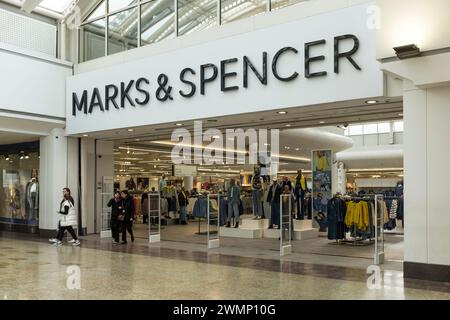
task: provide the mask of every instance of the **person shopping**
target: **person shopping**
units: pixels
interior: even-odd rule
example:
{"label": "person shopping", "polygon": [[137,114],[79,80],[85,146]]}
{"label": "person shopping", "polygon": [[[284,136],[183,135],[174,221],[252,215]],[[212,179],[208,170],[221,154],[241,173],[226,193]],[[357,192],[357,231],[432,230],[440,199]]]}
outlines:
{"label": "person shopping", "polygon": [[122,214],[124,215],[123,220],[121,224],[122,238],[122,244],[126,244],[127,243],[127,239],[126,232],[130,233],[132,243],[133,241],[134,243],[133,225],[134,217],[134,208],[133,197],[129,194],[128,190],[123,190],[121,194],[122,198],[123,204]]}
{"label": "person shopping", "polygon": [[186,192],[184,187],[182,187],[180,192],[178,194],[178,200],[180,208],[180,224],[185,225],[187,224],[187,206],[189,202],[188,199]]}
{"label": "person shopping", "polygon": [[107,206],[111,208],[111,219],[110,224],[112,233],[113,241],[114,245],[119,243],[119,232],[120,226],[119,215],[122,213],[123,209],[123,205],[122,201],[121,194],[120,192],[116,191],[113,198],[108,202]]}

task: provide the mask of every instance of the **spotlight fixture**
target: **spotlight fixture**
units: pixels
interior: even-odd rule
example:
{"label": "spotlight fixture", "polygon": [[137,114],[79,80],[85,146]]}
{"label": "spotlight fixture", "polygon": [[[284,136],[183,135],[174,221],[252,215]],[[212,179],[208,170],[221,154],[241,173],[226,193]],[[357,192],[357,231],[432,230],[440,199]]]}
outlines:
{"label": "spotlight fixture", "polygon": [[84,133],[83,137],[89,137],[89,135],[85,134]]}
{"label": "spotlight fixture", "polygon": [[24,158],[24,156],[22,154],[20,157],[20,160],[23,160]]}
{"label": "spotlight fixture", "polygon": [[378,100],[369,100],[364,102],[367,104],[377,104],[378,102]]}
{"label": "spotlight fixture", "polygon": [[134,132],[134,129],[129,129],[126,131],[130,132]]}
{"label": "spotlight fixture", "polygon": [[319,124],[325,124],[325,121],[320,121]]}
{"label": "spotlight fixture", "polygon": [[291,127],[291,124],[287,124],[284,126],[288,127]]}
{"label": "spotlight fixture", "polygon": [[287,111],[278,111],[277,114],[280,115],[284,115],[288,113]]}
{"label": "spotlight fixture", "polygon": [[179,127],[183,126],[183,124],[181,123],[176,123],[175,125]]}
{"label": "spotlight fixture", "polygon": [[10,160],[9,155],[4,155],[6,161],[9,161]]}
{"label": "spotlight fixture", "polygon": [[404,59],[416,57],[420,56],[421,54],[420,48],[417,45],[413,44],[409,44],[407,45],[395,47],[393,48],[396,54],[399,59]]}

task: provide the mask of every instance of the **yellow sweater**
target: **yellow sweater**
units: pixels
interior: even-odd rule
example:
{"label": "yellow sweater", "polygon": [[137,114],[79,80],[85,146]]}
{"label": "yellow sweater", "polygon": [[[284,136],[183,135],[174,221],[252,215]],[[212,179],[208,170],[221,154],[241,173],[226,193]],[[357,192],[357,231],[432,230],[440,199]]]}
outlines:
{"label": "yellow sweater", "polygon": [[356,202],[351,201],[347,203],[347,210],[345,218],[345,223],[349,228],[355,226],[360,230],[365,231],[369,226],[369,210],[368,203],[364,201]]}

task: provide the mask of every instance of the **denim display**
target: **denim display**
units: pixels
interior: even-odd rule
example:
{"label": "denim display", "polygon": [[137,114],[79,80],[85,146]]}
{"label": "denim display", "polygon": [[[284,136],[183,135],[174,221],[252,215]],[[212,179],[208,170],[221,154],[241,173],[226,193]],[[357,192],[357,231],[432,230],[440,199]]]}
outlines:
{"label": "denim display", "polygon": [[262,197],[262,191],[260,190],[252,190],[252,194],[253,210],[253,214],[258,217],[262,217],[263,216]]}

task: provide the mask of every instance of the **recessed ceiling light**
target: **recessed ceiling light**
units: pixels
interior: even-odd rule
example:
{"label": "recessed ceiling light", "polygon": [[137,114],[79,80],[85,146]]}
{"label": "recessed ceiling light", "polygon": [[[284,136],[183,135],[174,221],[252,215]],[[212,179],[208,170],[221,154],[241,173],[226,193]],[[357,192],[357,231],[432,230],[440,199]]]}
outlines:
{"label": "recessed ceiling light", "polygon": [[284,126],[288,127],[291,127],[291,124],[287,124]]}
{"label": "recessed ceiling light", "polygon": [[211,138],[218,139],[222,138],[221,137],[217,135],[215,135]]}
{"label": "recessed ceiling light", "polygon": [[369,100],[364,103],[368,104],[376,104],[380,101],[376,100]]}
{"label": "recessed ceiling light", "polygon": [[184,125],[182,123],[178,123],[176,124],[175,125],[180,127]]}
{"label": "recessed ceiling light", "polygon": [[284,115],[288,113],[287,111],[278,111],[277,114],[282,115]]}
{"label": "recessed ceiling light", "polygon": [[83,137],[89,137],[89,135],[85,134],[84,133]]}
{"label": "recessed ceiling light", "polygon": [[319,124],[325,124],[325,121],[320,121]]}
{"label": "recessed ceiling light", "polygon": [[285,146],[286,151],[287,150],[290,150],[290,147],[289,146]]}
{"label": "recessed ceiling light", "polygon": [[139,142],[141,140],[139,139],[135,139],[135,141]]}
{"label": "recessed ceiling light", "polygon": [[129,129],[126,131],[130,132],[134,132],[134,129]]}
{"label": "recessed ceiling light", "polygon": [[403,117],[405,115],[403,113],[399,113],[398,115]]}
{"label": "recessed ceiling light", "polygon": [[297,148],[294,150],[299,151],[300,151],[300,148]]}

